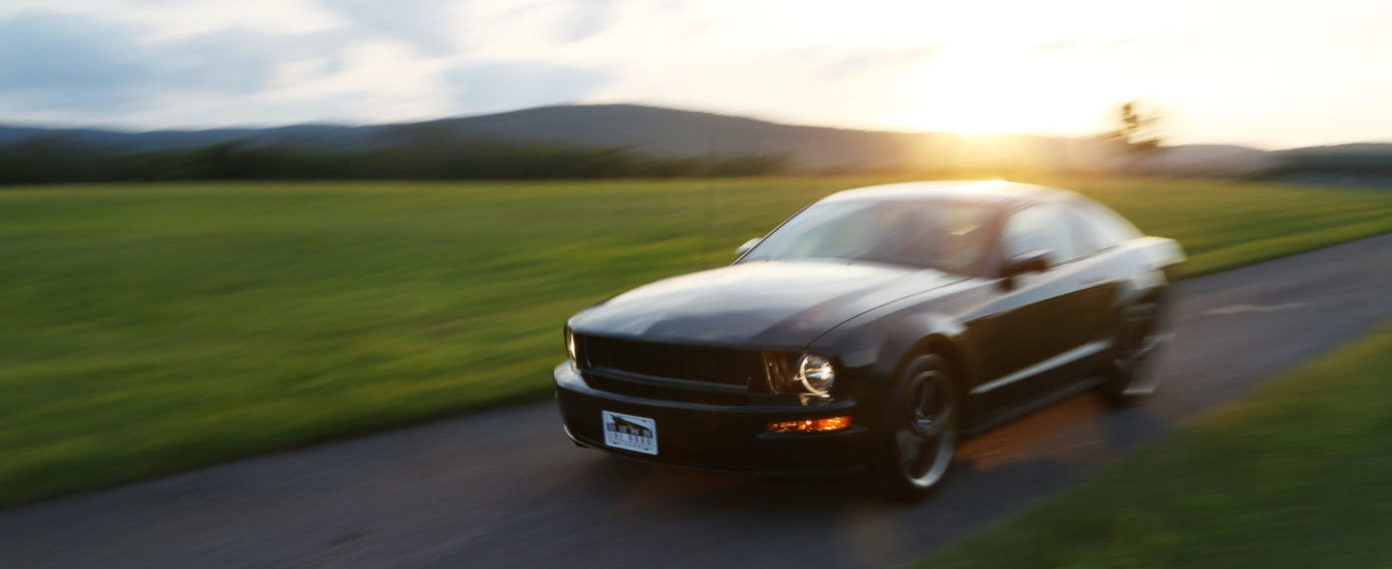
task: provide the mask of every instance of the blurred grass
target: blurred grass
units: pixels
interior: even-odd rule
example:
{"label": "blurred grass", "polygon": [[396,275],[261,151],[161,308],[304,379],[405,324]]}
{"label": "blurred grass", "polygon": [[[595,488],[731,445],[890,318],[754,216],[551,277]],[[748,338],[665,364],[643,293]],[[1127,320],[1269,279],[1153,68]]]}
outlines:
{"label": "blurred grass", "polygon": [[[559,333],[565,318],[582,307],[645,281],[729,262],[734,246],[765,231],[807,203],[836,190],[885,181],[864,178],[736,180],[435,183],[333,183],[122,185],[20,189],[0,193],[0,506],[187,469],[229,458],[549,395],[551,367],[563,358]],[[1192,182],[1050,180],[1085,191],[1120,210],[1148,232],[1178,238],[1192,256],[1186,271],[1205,271],[1392,230],[1392,194]]]}
{"label": "blurred grass", "polygon": [[924,568],[1084,568],[1247,567],[1274,568],[1392,567],[1392,370],[1392,326],[1391,322],[1372,335],[1296,371],[1145,450],[1118,461],[1079,486],[976,533],[915,565]]}

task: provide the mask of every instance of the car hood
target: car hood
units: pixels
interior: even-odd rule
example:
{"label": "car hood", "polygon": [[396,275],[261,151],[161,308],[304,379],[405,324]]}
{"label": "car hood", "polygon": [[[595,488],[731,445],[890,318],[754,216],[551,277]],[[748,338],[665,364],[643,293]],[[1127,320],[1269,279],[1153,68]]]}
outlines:
{"label": "car hood", "polygon": [[888,302],[949,284],[964,278],[939,271],[885,265],[830,262],[750,262],[666,279],[628,291],[577,315],[569,323],[577,332],[683,343],[746,345],[753,347],[801,349],[823,333],[857,315]]}

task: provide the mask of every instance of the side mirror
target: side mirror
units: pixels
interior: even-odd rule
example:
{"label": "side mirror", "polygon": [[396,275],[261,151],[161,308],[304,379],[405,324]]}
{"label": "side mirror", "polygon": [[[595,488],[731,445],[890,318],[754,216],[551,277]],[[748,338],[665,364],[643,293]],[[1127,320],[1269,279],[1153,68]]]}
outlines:
{"label": "side mirror", "polygon": [[1002,277],[1007,278],[1032,272],[1045,272],[1050,268],[1049,260],[1053,255],[1053,251],[1037,250],[1018,255],[1008,259],[1002,271]]}
{"label": "side mirror", "polygon": [[741,257],[761,242],[762,238],[754,238],[748,240],[735,249],[735,257],[737,258]]}

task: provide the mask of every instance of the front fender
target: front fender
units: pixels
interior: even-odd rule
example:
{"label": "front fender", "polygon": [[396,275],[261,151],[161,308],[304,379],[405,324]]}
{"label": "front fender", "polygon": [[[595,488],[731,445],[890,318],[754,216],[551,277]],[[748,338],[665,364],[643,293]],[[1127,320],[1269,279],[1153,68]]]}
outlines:
{"label": "front fender", "polygon": [[900,365],[907,356],[931,345],[939,349],[947,351],[947,355],[959,365],[963,364],[961,354],[966,328],[962,323],[951,317],[938,313],[922,313],[906,316],[890,328],[892,332],[886,335],[881,346],[881,353],[885,356],[878,359],[872,372],[873,377],[882,378],[886,387],[896,378]]}
{"label": "front fender", "polygon": [[[809,351],[835,355],[848,374],[859,382],[859,390],[865,392],[883,392],[889,389],[905,356],[930,344],[946,351],[957,365],[966,366],[963,346],[966,327],[962,322],[950,316],[937,312],[912,312],[896,311],[856,326],[844,327],[813,342]],[[970,369],[961,369],[959,373],[970,374]]]}

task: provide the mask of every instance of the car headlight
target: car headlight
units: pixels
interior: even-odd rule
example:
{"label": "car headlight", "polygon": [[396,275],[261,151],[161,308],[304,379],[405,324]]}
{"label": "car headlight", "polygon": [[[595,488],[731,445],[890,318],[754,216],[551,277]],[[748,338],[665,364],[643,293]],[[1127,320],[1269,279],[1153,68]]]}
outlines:
{"label": "car headlight", "polygon": [[577,365],[577,355],[576,342],[573,334],[570,328],[566,327],[564,331],[564,338],[569,362],[573,367]]}
{"label": "car headlight", "polygon": [[814,354],[804,354],[797,360],[797,374],[795,378],[810,393],[822,395],[826,394],[834,384],[835,378],[835,371],[830,359]]}

